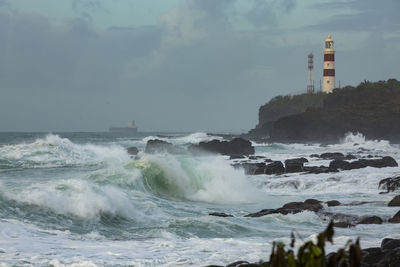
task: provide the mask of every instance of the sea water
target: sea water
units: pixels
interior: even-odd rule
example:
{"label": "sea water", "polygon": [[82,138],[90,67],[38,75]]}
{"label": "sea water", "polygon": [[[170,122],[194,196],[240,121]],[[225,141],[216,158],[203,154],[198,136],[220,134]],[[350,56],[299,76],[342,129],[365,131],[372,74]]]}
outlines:
{"label": "sea water", "polygon": [[[164,153],[151,155],[144,153],[146,142],[152,139],[161,139],[183,147],[203,141],[222,138],[201,133],[185,134],[164,134],[160,137],[144,135],[133,137],[126,137],[105,133],[0,133],[0,266],[203,266],[209,264],[226,264],[239,260],[254,262],[268,258],[274,240],[289,243],[291,231],[295,232],[298,243],[313,238],[326,227],[329,219],[309,211],[288,215],[274,214],[258,218],[247,218],[246,214],[269,208],[277,208],[288,202],[314,198],[325,201],[338,200],[343,203],[368,202],[362,205],[345,205],[334,207],[324,207],[327,211],[360,216],[367,215],[378,215],[386,221],[399,210],[394,207],[386,207],[388,203],[397,193],[379,194],[378,184],[381,179],[400,174],[400,168],[369,168],[323,174],[246,175],[243,169],[236,169],[231,166],[241,160],[229,160],[228,156],[214,155],[173,155]],[[305,157],[310,161],[305,165],[328,165],[329,161],[314,158],[309,155],[330,152],[352,153],[360,158],[367,156],[392,156],[400,163],[400,147],[383,140],[367,140],[360,134],[355,135],[349,134],[340,143],[331,145],[309,144],[254,144],[257,155],[283,161],[288,158]],[[334,244],[329,246],[328,250],[334,250],[343,245],[350,239],[360,237],[362,248],[379,246],[381,239],[387,237],[400,237],[400,225],[385,223],[381,225],[358,225],[353,228],[335,229]],[[137,158],[127,154],[126,147],[135,146],[141,151]],[[225,218],[209,216],[210,212],[223,212],[235,216]]]}

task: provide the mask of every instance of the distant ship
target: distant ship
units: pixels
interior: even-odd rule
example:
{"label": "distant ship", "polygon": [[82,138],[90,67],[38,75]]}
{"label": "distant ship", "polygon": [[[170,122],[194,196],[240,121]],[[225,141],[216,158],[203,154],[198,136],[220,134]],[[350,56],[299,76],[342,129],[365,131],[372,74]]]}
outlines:
{"label": "distant ship", "polygon": [[135,121],[132,121],[129,125],[128,127],[111,127],[109,128],[109,132],[115,133],[119,133],[130,134],[137,133],[138,129],[135,123]]}

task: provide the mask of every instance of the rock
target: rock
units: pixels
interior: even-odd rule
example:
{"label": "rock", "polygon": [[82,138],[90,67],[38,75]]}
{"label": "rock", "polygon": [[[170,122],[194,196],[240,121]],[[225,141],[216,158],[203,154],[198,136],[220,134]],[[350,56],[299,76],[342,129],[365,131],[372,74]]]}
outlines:
{"label": "rock", "polygon": [[317,205],[321,203],[322,203],[322,201],[315,199],[308,199],[304,201],[304,203],[313,205]]}
{"label": "rock", "polygon": [[389,250],[385,253],[385,255],[381,261],[379,262],[379,266],[389,266],[387,267],[396,266],[400,266],[400,250],[398,247],[397,249]]}
{"label": "rock", "polygon": [[139,151],[137,147],[130,147],[126,149],[128,150],[127,151],[129,155],[137,155]]}
{"label": "rock", "polygon": [[320,158],[330,160],[342,160],[344,158],[344,154],[340,153],[341,152],[336,152],[332,153],[328,152],[329,153],[324,153],[319,156]]}
{"label": "rock", "polygon": [[210,216],[223,217],[233,217],[232,215],[224,213],[216,212],[212,212],[214,213],[209,213]]}
{"label": "rock", "polygon": [[145,152],[146,153],[150,154],[161,153],[180,154],[184,154],[185,150],[182,148],[165,141],[157,139],[152,139],[154,140],[149,140],[146,145]]}
{"label": "rock", "polygon": [[327,207],[332,207],[341,205],[341,203],[339,201],[335,200],[330,200],[332,201],[328,201],[325,203],[329,206]]}
{"label": "rock", "polygon": [[399,239],[386,238],[382,240],[381,245],[381,250],[395,249],[400,247],[400,239]]}
{"label": "rock", "polygon": [[265,170],[265,174],[281,174],[285,172],[285,169],[282,162],[278,161],[275,161],[271,163],[267,165],[266,164]]}
{"label": "rock", "polygon": [[383,221],[380,217],[376,216],[367,216],[369,217],[365,217],[360,220],[357,224],[382,224],[383,222]]}
{"label": "rock", "polygon": [[361,260],[362,264],[361,266],[377,266],[378,263],[382,260],[385,255],[381,250],[380,248],[376,247],[375,248],[371,248],[363,249],[362,252],[363,255]]}
{"label": "rock", "polygon": [[304,165],[303,170],[309,173],[316,174],[325,173],[338,172],[338,170],[336,169],[331,168],[324,166],[305,166]]}
{"label": "rock", "polygon": [[334,227],[343,228],[347,228],[354,227],[355,225],[351,223],[347,222],[336,222],[335,224],[334,222]]}
{"label": "rock", "polygon": [[233,166],[240,166],[244,168],[246,174],[250,175],[259,174],[264,174],[265,172],[265,167],[266,167],[265,163],[261,162],[262,163],[250,163],[246,162],[241,164],[235,165]]}
{"label": "rock", "polygon": [[350,165],[352,165],[348,162],[343,160],[334,160],[330,162],[329,168],[335,169],[348,170],[350,169]]}
{"label": "rock", "polygon": [[400,206],[400,195],[398,195],[394,197],[388,204],[388,206]]}
{"label": "rock", "polygon": [[311,154],[310,157],[314,158],[318,158],[321,157],[317,154]]}
{"label": "rock", "polygon": [[230,158],[230,160],[235,159],[242,159],[246,157],[243,155],[231,155]]}
{"label": "rock", "polygon": [[265,159],[264,162],[267,163],[273,162],[273,160],[271,159]]}
{"label": "rock", "polygon": [[391,177],[383,179],[379,182],[378,188],[381,189],[386,189],[388,193],[396,190],[400,188],[400,176],[398,177]]}
{"label": "rock", "polygon": [[197,145],[190,145],[189,150],[195,153],[200,150],[217,153],[230,156],[233,155],[250,155],[255,153],[255,150],[250,141],[246,140],[242,138],[235,138],[230,141],[226,141],[214,140],[207,142],[201,142]]}
{"label": "rock", "polygon": [[289,209],[297,210],[295,209],[303,210],[307,210],[316,212],[322,209],[323,209],[323,207],[320,203],[312,204],[307,203],[303,202],[291,202],[282,206],[282,209],[286,209],[291,210]]}
{"label": "rock", "polygon": [[236,267],[245,265],[245,267],[247,263],[248,264],[250,263],[246,261],[238,261],[233,263],[232,263],[226,266],[227,267]]}
{"label": "rock", "polygon": [[346,160],[350,160],[357,159],[357,157],[351,154],[347,154],[344,159]]}
{"label": "rock", "polygon": [[251,213],[244,216],[245,217],[260,217],[265,216],[271,214],[277,213],[275,209],[264,209],[260,211],[255,213]]}
{"label": "rock", "polygon": [[252,160],[264,159],[266,157],[262,156],[249,156],[248,158]]}
{"label": "rock", "polygon": [[295,159],[291,159],[285,160],[285,169],[286,173],[290,173],[301,172],[303,171],[303,166],[304,162],[308,162],[308,160],[304,158],[297,158]]}
{"label": "rock", "polygon": [[390,223],[400,223],[400,211],[398,212],[390,219],[389,220]]}

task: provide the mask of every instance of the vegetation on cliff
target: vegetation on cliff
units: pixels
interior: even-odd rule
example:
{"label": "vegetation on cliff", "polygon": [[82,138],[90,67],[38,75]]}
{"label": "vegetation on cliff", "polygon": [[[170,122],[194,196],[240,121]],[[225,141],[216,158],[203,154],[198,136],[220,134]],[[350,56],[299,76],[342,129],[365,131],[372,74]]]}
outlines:
{"label": "vegetation on cliff", "polygon": [[268,132],[274,122],[279,119],[283,117],[304,112],[308,107],[321,107],[326,96],[327,95],[321,92],[318,92],[314,94],[286,95],[287,96],[277,96],[271,99],[270,101],[259,108],[259,122],[255,129],[251,132],[258,133],[263,133]]}
{"label": "vegetation on cliff", "polygon": [[263,129],[257,133],[260,135],[269,135],[273,140],[290,141],[332,141],[343,137],[346,132],[359,132],[363,134],[368,138],[393,140],[400,141],[400,82],[394,79],[390,79],[387,81],[371,82],[365,81],[356,87],[348,86],[341,89],[335,89],[332,93],[321,96],[322,102],[320,106],[311,106],[306,107],[305,111],[279,118],[272,122],[268,130]]}

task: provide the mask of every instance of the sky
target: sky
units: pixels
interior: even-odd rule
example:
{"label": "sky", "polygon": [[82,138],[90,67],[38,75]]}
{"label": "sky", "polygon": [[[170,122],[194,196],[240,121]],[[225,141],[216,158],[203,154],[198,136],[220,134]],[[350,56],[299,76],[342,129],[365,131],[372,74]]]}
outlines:
{"label": "sky", "polygon": [[315,56],[314,80],[318,90],[322,72],[324,39],[330,34],[334,37],[336,53],[336,79],[343,85],[356,85],[365,80],[375,81],[396,78],[400,80],[400,0],[174,0],[0,0],[0,131],[107,131],[109,126],[123,126],[135,119],[140,131],[246,132],[257,124],[259,107],[275,96],[301,93],[306,90],[307,76],[307,55],[312,51]]}

